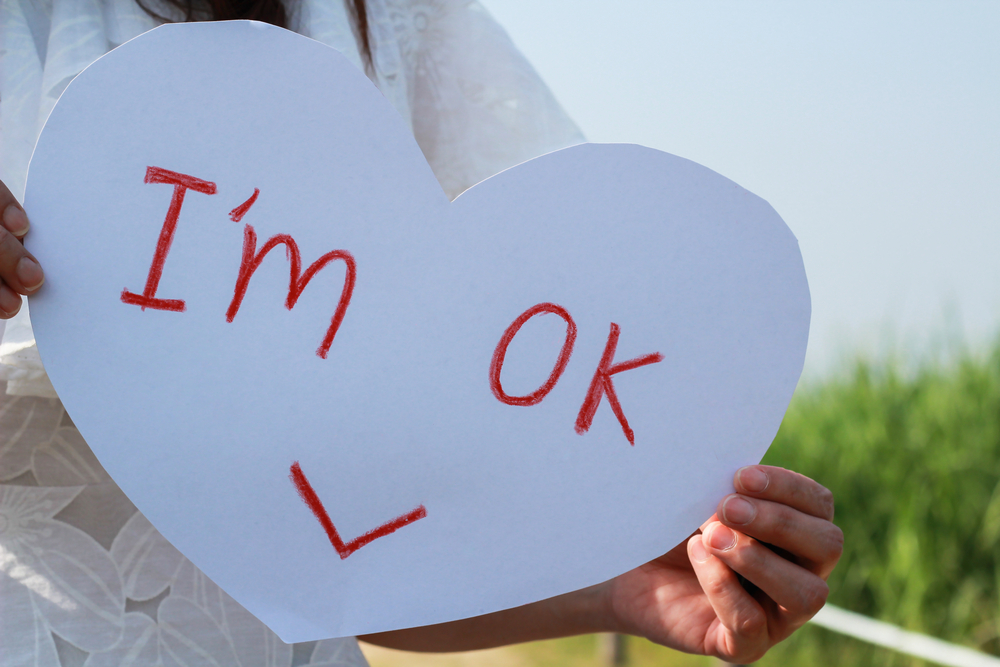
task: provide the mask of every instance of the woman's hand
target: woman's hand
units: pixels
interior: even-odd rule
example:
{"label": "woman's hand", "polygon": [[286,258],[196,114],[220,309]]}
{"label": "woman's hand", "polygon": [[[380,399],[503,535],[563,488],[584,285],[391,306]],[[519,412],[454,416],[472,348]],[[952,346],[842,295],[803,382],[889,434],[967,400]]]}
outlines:
{"label": "woman's hand", "polygon": [[832,522],[834,511],[832,494],[818,483],[798,473],[771,466],[749,466],[737,472],[733,481],[736,493],[721,500],[716,514],[702,526],[701,531],[662,557],[602,585],[617,631],[643,636],[655,642],[688,652],[715,656],[734,663],[752,662],[815,615],[826,601],[828,590],[825,581],[842,554],[843,534]]}
{"label": "woman's hand", "polygon": [[40,266],[33,256],[24,248],[22,240],[29,228],[28,219],[23,209],[4,184],[0,181],[0,319],[9,319],[19,311],[21,306],[21,295],[29,295],[37,291],[44,282],[44,275]]}
{"label": "woman's hand", "polygon": [[513,609],[447,623],[365,636],[363,640],[395,649],[436,652],[469,650],[584,633],[612,631],[636,635],[685,652],[711,655],[733,662],[752,662],[811,618],[824,604],[828,591],[825,580],[842,554],[843,533],[833,523],[833,501],[830,492],[812,480],[794,472],[770,466],[749,466],[735,473],[734,488],[738,492],[723,499],[716,514],[702,526],[702,530],[660,558],[602,584]]}

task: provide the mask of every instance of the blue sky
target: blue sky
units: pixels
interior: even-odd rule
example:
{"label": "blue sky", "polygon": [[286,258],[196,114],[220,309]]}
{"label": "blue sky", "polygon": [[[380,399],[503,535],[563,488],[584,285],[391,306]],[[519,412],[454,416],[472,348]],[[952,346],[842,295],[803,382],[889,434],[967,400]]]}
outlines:
{"label": "blue sky", "polygon": [[546,80],[591,141],[639,143],[689,158],[716,170],[771,202],[800,240],[813,297],[813,317],[807,368],[822,373],[853,351],[926,351],[942,338],[959,336],[976,347],[994,338],[1000,324],[1000,2],[769,3],[554,0],[482,0]]}

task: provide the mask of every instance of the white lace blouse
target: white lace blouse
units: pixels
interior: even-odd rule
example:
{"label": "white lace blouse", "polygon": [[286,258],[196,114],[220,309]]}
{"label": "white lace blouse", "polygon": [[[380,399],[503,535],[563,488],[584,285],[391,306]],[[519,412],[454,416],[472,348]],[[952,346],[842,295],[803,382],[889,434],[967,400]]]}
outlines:
{"label": "white lace blouse", "polygon": [[[219,665],[223,666],[364,665],[364,659],[353,639],[286,645],[213,583],[160,536],[107,475],[65,413],[39,361],[25,309],[5,327],[0,345],[0,661],[5,666]],[[466,0],[367,0],[374,59],[372,79],[408,123],[442,186],[451,197],[492,174],[537,155],[582,141],[582,136],[511,41],[480,4]],[[70,80],[95,58],[157,24],[131,0],[0,0],[0,178],[20,199],[29,157],[45,118]],[[292,29],[336,48],[362,67],[351,24],[342,0],[287,0]],[[170,6],[149,5],[170,16]]]}

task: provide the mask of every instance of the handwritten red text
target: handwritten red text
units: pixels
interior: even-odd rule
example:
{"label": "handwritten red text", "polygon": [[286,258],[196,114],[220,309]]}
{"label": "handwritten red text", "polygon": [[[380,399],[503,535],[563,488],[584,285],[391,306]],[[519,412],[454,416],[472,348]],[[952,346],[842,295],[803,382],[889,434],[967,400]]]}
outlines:
{"label": "handwritten red text", "polygon": [[301,498],[317,518],[341,559],[345,559],[362,547],[379,538],[389,535],[403,527],[427,516],[427,512],[423,504],[413,510],[379,526],[348,542],[343,541],[318,496],[306,478],[297,460],[291,465],[289,477]]}
{"label": "handwritten red text", "polygon": [[160,299],[155,296],[172,241],[183,202],[188,189],[212,196],[217,192],[215,183],[153,166],[147,168],[145,183],[162,183],[175,185],[173,195],[158,241],[143,293],[139,295],[125,289],[121,292],[121,302],[140,306],[143,311],[147,308],[170,311],[181,312],[185,311],[185,301],[178,299]]}
{"label": "handwritten red text", "polygon": [[[301,256],[297,244],[289,234],[279,234],[271,237],[258,252],[256,248],[257,236],[253,227],[247,223],[244,230],[243,253],[232,300],[226,312],[227,323],[233,321],[245,296],[250,279],[267,254],[278,245],[284,244],[290,264],[290,283],[285,304],[288,309],[292,309],[305,287],[318,271],[333,260],[343,260],[346,266],[346,275],[340,297],[329,326],[315,354],[325,359],[344,318],[352,296],[356,279],[356,262],[348,250],[334,250],[322,255],[301,274]],[[136,294],[126,289],[121,292],[122,303],[153,309],[180,312],[187,310],[183,299],[163,299],[155,297],[166,259],[171,246],[186,192],[190,190],[210,195],[216,194],[216,183],[157,167],[149,166],[145,178],[145,183],[164,183],[174,185],[174,192],[160,234],[143,294]],[[240,222],[257,200],[261,191],[255,187],[253,194],[245,201],[230,211],[229,218],[236,222]]]}
{"label": "handwritten red text", "polygon": [[[494,352],[490,367],[490,382],[491,390],[498,400],[509,405],[524,406],[531,406],[541,402],[557,383],[568,363],[572,353],[577,333],[577,326],[569,314],[563,307],[550,303],[541,303],[530,308],[520,315],[505,331]],[[553,313],[565,320],[567,327],[564,342],[552,371],[547,379],[536,391],[524,396],[509,396],[502,388],[500,376],[508,347],[522,326],[532,317],[544,313]]]}
{"label": "handwritten red text", "polygon": [[[555,386],[569,362],[577,333],[576,324],[568,312],[561,306],[550,303],[540,303],[526,310],[505,330],[494,352],[490,366],[489,378],[491,390],[496,398],[507,405],[520,406],[531,406],[540,403]],[[510,396],[503,389],[500,378],[503,365],[508,347],[522,326],[532,317],[544,313],[555,313],[567,323],[565,340],[555,365],[547,380],[535,392],[522,396]],[[613,363],[621,328],[617,323],[611,323],[611,328],[604,352],[593,377],[575,423],[575,431],[581,435],[589,430],[602,397],[606,395],[611,408],[618,420],[628,442],[634,447],[635,435],[626,418],[613,384],[612,375],[662,361],[664,356],[659,353],[652,353],[623,362]]]}
{"label": "handwritten red text", "polygon": [[280,244],[284,244],[290,265],[290,282],[285,305],[288,310],[292,309],[305,287],[318,271],[332,261],[341,259],[346,265],[346,273],[341,295],[327,331],[316,352],[322,358],[326,358],[335,336],[342,322],[352,295],[356,278],[356,264],[352,255],[346,250],[333,250],[323,255],[309,266],[301,276],[301,257],[297,244],[291,236],[284,234],[275,235],[268,240],[260,250],[256,251],[257,237],[253,227],[247,223],[244,232],[244,242],[242,260],[233,298],[226,314],[227,321],[232,323],[245,296],[250,279],[267,254]]}
{"label": "handwritten red text", "polygon": [[603,354],[577,418],[575,428],[577,433],[582,434],[589,430],[602,396],[606,395],[613,412],[617,418],[628,441],[633,447],[635,443],[634,433],[629,425],[616,393],[611,377],[612,375],[662,361],[664,356],[659,353],[649,354],[626,361],[613,364],[616,349],[620,333],[620,326],[611,322],[609,337]]}

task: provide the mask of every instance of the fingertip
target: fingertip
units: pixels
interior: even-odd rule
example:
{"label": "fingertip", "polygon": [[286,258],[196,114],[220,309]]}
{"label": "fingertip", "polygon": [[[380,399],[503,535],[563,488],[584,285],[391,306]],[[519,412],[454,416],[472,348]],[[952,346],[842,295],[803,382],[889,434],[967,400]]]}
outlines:
{"label": "fingertip", "polygon": [[727,552],[733,549],[738,543],[738,533],[720,522],[715,522],[710,524],[703,534],[703,540],[711,549],[723,552]]}
{"label": "fingertip", "polygon": [[736,490],[741,492],[759,494],[765,492],[770,485],[770,478],[762,466],[750,465],[739,469],[734,476],[734,486]]}
{"label": "fingertip", "polygon": [[0,318],[5,319],[9,319],[18,313],[21,307],[22,301],[20,296],[11,289],[5,283],[0,283]]}
{"label": "fingertip", "polygon": [[20,281],[26,292],[33,292],[40,288],[44,282],[45,278],[41,267],[33,258],[25,256],[21,258],[18,262],[15,269],[15,274]]}
{"label": "fingertip", "polygon": [[722,501],[719,514],[721,514],[722,520],[731,525],[745,526],[753,522],[757,514],[757,507],[752,501],[738,494],[731,494]]}
{"label": "fingertip", "polygon": [[2,220],[3,226],[17,238],[23,237],[29,230],[30,224],[26,214],[18,205],[11,203],[3,210]]}
{"label": "fingertip", "polygon": [[711,556],[704,544],[702,535],[695,535],[690,538],[688,545],[689,556],[692,561],[700,564],[706,562]]}

